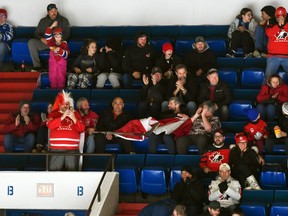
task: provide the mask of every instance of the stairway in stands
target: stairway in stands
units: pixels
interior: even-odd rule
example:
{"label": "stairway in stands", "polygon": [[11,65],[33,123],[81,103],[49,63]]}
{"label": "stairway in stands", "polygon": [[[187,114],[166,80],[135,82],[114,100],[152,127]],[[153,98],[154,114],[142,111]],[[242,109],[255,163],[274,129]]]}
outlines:
{"label": "stairway in stands", "polygon": [[119,210],[118,214],[114,215],[117,216],[137,216],[139,213],[148,203],[119,203]]}
{"label": "stairway in stands", "polygon": [[33,91],[36,87],[39,74],[38,72],[34,73],[28,72],[1,72],[0,75],[0,152],[4,152],[3,141],[4,136],[3,131],[4,123],[11,113],[13,113],[17,111],[20,100],[31,100],[33,95]]}

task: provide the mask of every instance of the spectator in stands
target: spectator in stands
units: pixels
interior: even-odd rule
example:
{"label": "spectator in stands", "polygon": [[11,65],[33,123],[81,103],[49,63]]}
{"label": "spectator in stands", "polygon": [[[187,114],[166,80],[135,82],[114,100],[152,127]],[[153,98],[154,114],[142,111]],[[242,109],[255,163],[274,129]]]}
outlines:
{"label": "spectator in stands", "polygon": [[213,68],[209,69],[206,75],[209,82],[205,83],[204,82],[201,86],[200,92],[198,96],[198,104],[200,104],[207,100],[209,100],[215,103],[215,107],[216,113],[214,114],[219,115],[219,116],[222,121],[227,121],[229,117],[229,105],[232,100],[232,93],[228,84],[223,81],[219,79],[219,77],[217,69]]}
{"label": "spectator in stands", "polygon": [[203,154],[201,157],[199,165],[201,169],[200,170],[197,174],[198,177],[205,177],[214,178],[218,175],[219,167],[222,163],[228,163],[229,161],[229,155],[230,151],[229,147],[224,144],[225,137],[224,135],[224,131],[221,129],[219,129],[214,132],[214,141],[211,146],[210,144],[207,149],[208,149],[207,153]]}
{"label": "spectator in stands", "polygon": [[134,45],[127,47],[124,53],[122,61],[122,68],[124,73],[122,78],[123,82],[123,87],[126,88],[132,88],[132,81],[136,79],[137,80],[141,79],[143,74],[147,74],[149,75],[151,70],[155,63],[155,52],[154,48],[150,45],[148,43],[148,37],[145,32],[141,32],[137,34],[136,38],[136,42]]}
{"label": "spectator in stands", "polygon": [[98,130],[104,132],[103,134],[101,133],[95,135],[96,151],[98,153],[104,153],[105,151],[105,145],[108,144],[114,143],[121,144],[124,149],[125,154],[126,153],[134,153],[135,151],[133,144],[129,141],[121,138],[113,136],[113,132],[118,129],[125,125],[127,122],[131,120],[131,118],[129,114],[123,110],[124,106],[124,102],[122,98],[118,97],[116,97],[112,102],[112,110],[106,110],[101,114],[100,114],[98,126]]}
{"label": "spectator in stands", "polygon": [[275,25],[274,23],[269,24],[266,29],[266,34],[268,38],[268,43],[267,47],[268,51],[267,58],[267,62],[265,74],[266,78],[267,78],[271,75],[276,73],[280,65],[282,66],[286,73],[288,73],[288,40],[286,40],[288,29],[288,22],[287,12],[285,8],[283,7],[278,7],[275,12],[276,21]]}
{"label": "spectator in stands", "polygon": [[98,122],[99,117],[98,114],[90,110],[88,99],[84,97],[80,97],[77,101],[77,111],[81,117],[83,122],[85,126],[86,133],[85,134],[85,143],[84,152],[87,153],[94,153],[95,151],[95,147],[94,132],[96,131],[96,127]]}
{"label": "spectator in stands", "polygon": [[[229,163],[232,169],[232,176],[238,180],[243,188],[251,190],[261,190],[261,189],[258,183],[257,178],[259,181],[259,170],[261,165],[259,159],[258,161],[258,156],[255,150],[251,149],[249,145],[248,144],[248,140],[247,136],[243,133],[239,133],[235,135],[236,146],[232,148],[230,152]],[[247,186],[246,184],[247,181]]]}
{"label": "spectator in stands", "polygon": [[285,144],[286,151],[286,155],[288,155],[288,102],[284,102],[282,106],[282,112],[279,114],[277,124],[274,128],[274,130],[275,134],[271,134],[271,135],[266,141],[266,154],[272,154],[273,152],[273,145],[281,143]]}
{"label": "spectator in stands", "polygon": [[231,171],[230,166],[226,163],[224,163],[220,165],[219,170],[219,176],[217,176],[215,180],[213,180],[209,186],[208,197],[209,201],[217,201],[220,203],[221,209],[221,215],[230,216],[233,210],[238,207],[240,201],[241,195],[241,186],[238,180],[234,179],[231,175]]}
{"label": "spectator in stands", "polygon": [[64,165],[66,170],[71,171],[76,171],[78,168],[78,156],[62,155],[60,154],[75,153],[79,153],[80,134],[85,132],[85,126],[82,120],[80,115],[73,108],[74,102],[69,93],[63,90],[59,93],[56,98],[51,112],[48,116],[47,126],[50,130],[49,143],[49,151],[52,153],[58,153],[50,157],[49,166],[49,170],[54,171],[61,171]]}
{"label": "spectator in stands", "polygon": [[163,82],[162,77],[162,71],[160,67],[156,66],[152,68],[151,72],[151,76],[148,76],[144,73],[142,78],[144,84],[142,87],[140,93],[140,101],[138,105],[138,114],[139,118],[143,118],[151,116],[157,119],[159,114],[161,110],[161,106],[162,102],[166,99],[166,89]]}
{"label": "spectator in stands", "polygon": [[261,18],[262,18],[259,23],[256,27],[255,34],[255,49],[253,53],[253,56],[257,58],[264,57],[266,58],[267,54],[267,47],[268,39],[265,32],[266,27],[272,23],[276,22],[275,17],[275,7],[271,6],[272,5],[267,5],[261,9]]}
{"label": "spectator in stands", "polygon": [[[188,73],[186,66],[182,64],[180,64],[176,66],[176,76],[172,77],[167,87],[168,88],[167,92],[167,96],[168,98],[173,97],[177,97],[181,98],[181,99],[186,106],[189,116],[191,116],[195,113],[197,105],[196,106],[196,101],[198,93],[197,80],[192,75]],[[168,101],[164,101],[162,104],[162,110],[167,110]]]}
{"label": "spectator in stands", "polygon": [[261,119],[261,116],[257,109],[253,108],[252,109],[244,110],[246,113],[249,120],[245,125],[244,127],[244,131],[247,136],[248,140],[252,146],[256,146],[258,151],[255,152],[261,155],[262,155],[265,144],[265,141],[268,137],[269,136],[267,123]]}
{"label": "spectator in stands", "polygon": [[52,110],[53,104],[54,103],[48,103],[47,110],[47,112],[45,113],[42,112],[41,115],[41,121],[40,126],[37,132],[37,135],[36,146],[39,145],[41,145],[44,150],[48,150],[48,128],[46,124],[47,122],[47,117]]}
{"label": "spectator in stands", "polygon": [[242,8],[239,15],[238,14],[236,18],[231,24],[228,31],[228,37],[230,40],[230,50],[228,54],[227,52],[227,57],[235,57],[235,54],[238,48],[243,48],[244,56],[244,58],[252,57],[253,56],[253,52],[255,48],[255,41],[254,43],[255,37],[255,31],[257,24],[257,23],[253,18],[253,14],[251,9],[247,8]]}
{"label": "spectator in stands", "polygon": [[38,24],[36,28],[34,36],[36,38],[28,40],[28,46],[31,58],[32,58],[33,65],[32,72],[40,71],[41,69],[41,63],[38,55],[38,51],[50,48],[47,46],[47,42],[45,39],[45,32],[46,28],[51,26],[55,27],[59,27],[62,29],[63,33],[63,40],[65,41],[69,38],[70,34],[70,28],[69,21],[64,17],[60,15],[55,4],[49,4],[47,7],[47,16],[41,19]]}
{"label": "spectator in stands", "polygon": [[2,64],[5,56],[11,49],[11,42],[13,38],[13,26],[7,22],[7,11],[4,9],[0,9],[0,71],[2,68]]}
{"label": "spectator in stands", "polygon": [[[184,166],[181,170],[181,177],[180,181],[176,183],[170,199],[169,198],[152,203],[144,207],[138,215],[141,216],[154,216],[181,215],[179,213],[184,211],[184,206],[186,209],[186,215],[197,215],[202,211],[203,193],[204,192],[202,184],[199,181],[195,176],[193,170],[192,166]],[[174,214],[176,208],[178,214]]]}
{"label": "spectator in stands", "polygon": [[162,49],[163,55],[160,56],[156,61],[156,66],[160,67],[163,73],[163,81],[164,79],[165,83],[168,83],[170,79],[174,76],[175,76],[175,71],[176,65],[180,64],[181,62],[181,58],[174,53],[174,50],[172,44],[167,42],[162,45]]}
{"label": "spectator in stands", "polygon": [[39,127],[40,123],[40,117],[35,113],[30,112],[30,102],[25,100],[22,100],[19,105],[18,112],[9,116],[9,117],[5,123],[3,133],[4,131],[4,146],[5,152],[13,152],[13,145],[21,143],[24,147],[24,152],[31,152],[35,144],[35,135]]}
{"label": "spectator in stands", "polygon": [[115,38],[107,40],[106,45],[99,50],[100,54],[99,55],[99,65],[100,73],[97,77],[96,89],[97,88],[103,88],[107,79],[109,80],[113,88],[120,88],[120,81],[122,77],[122,72],[121,65],[123,54],[123,50],[121,45],[121,41]]}
{"label": "spectator in stands", "polygon": [[220,216],[221,214],[221,206],[219,202],[217,201],[211,201],[207,207],[207,211],[205,211],[200,215],[198,216]]}
{"label": "spectator in stands", "polygon": [[288,85],[284,84],[280,76],[276,74],[273,74],[267,78],[267,80],[266,84],[262,85],[261,89],[257,96],[257,109],[260,113],[262,118],[267,121],[274,121],[277,116],[281,113],[281,107],[283,103],[288,101]]}
{"label": "spectator in stands", "polygon": [[183,205],[179,204],[177,205],[176,205],[173,211],[173,212],[172,216],[187,216],[186,211],[186,207]]}
{"label": "spectator in stands", "polygon": [[49,67],[49,75],[50,85],[52,89],[64,89],[66,85],[67,58],[70,52],[66,41],[63,41],[63,33],[61,28],[60,27],[56,27],[57,23],[53,22],[51,26],[46,29],[45,36],[47,42],[47,46],[48,46],[50,50]]}
{"label": "spectator in stands", "polygon": [[212,133],[213,135],[215,131],[221,127],[221,125],[218,117],[212,116],[215,111],[215,105],[213,102],[209,101],[205,101],[203,104],[199,105],[199,107],[196,112],[191,118],[192,125],[192,129],[190,130],[189,135],[179,137],[176,141],[176,145],[177,153],[180,154],[187,154],[188,148],[191,145],[197,145],[198,151],[198,153],[202,155],[207,152],[207,148],[208,144],[213,142]]}
{"label": "spectator in stands", "polygon": [[240,207],[235,209],[232,211],[232,216],[245,216],[243,211]]}
{"label": "spectator in stands", "polygon": [[[175,146],[175,139],[174,134],[164,134],[162,133],[158,135],[157,135],[153,133],[148,137],[149,149],[149,153],[157,153],[157,144],[163,144],[167,147],[169,155],[170,154],[175,154],[176,151]],[[176,97],[173,97],[169,99],[168,108],[169,110],[160,113],[158,118],[159,120],[164,119],[176,117],[184,118],[188,118],[187,113],[185,110],[181,109],[181,102],[180,98]]]}
{"label": "spectator in stands", "polygon": [[99,54],[96,53],[97,47],[96,41],[92,39],[86,39],[81,49],[81,53],[77,58],[72,67],[72,73],[69,73],[67,80],[67,88],[70,89],[78,88],[81,89],[87,89],[92,82],[93,80],[99,72]]}
{"label": "spectator in stands", "polygon": [[187,67],[188,72],[197,77],[199,82],[198,83],[200,87],[202,83],[203,83],[207,81],[206,79],[206,75],[207,71],[211,68],[217,68],[217,63],[215,54],[212,52],[208,44],[202,36],[199,36],[195,38],[195,43],[192,45],[193,51],[187,54],[184,59],[184,63]]}

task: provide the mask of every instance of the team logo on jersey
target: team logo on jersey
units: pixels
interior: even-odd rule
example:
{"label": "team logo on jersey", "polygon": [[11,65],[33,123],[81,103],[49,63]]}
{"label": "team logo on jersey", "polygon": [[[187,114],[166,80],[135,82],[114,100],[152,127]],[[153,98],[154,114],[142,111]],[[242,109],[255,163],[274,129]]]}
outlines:
{"label": "team logo on jersey", "polygon": [[281,41],[286,40],[286,38],[288,35],[288,33],[283,29],[282,28],[280,32],[278,32],[278,35],[275,35],[277,41]]}
{"label": "team logo on jersey", "polygon": [[221,163],[221,162],[224,158],[225,157],[218,152],[217,152],[213,153],[213,154],[209,156],[209,159],[210,161],[215,163],[216,162]]}

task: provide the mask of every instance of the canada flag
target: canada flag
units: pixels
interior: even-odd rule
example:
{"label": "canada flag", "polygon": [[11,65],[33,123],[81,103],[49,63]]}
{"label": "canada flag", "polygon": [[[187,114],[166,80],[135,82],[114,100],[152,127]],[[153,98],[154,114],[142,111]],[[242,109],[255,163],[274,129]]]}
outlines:
{"label": "canada flag", "polygon": [[179,118],[177,117],[173,118],[169,118],[161,120],[157,120],[151,117],[147,117],[149,118],[131,120],[126,124],[122,127],[115,131],[116,132],[114,135],[121,138],[129,140],[136,140],[140,141],[145,139],[149,134],[153,133],[157,135],[162,133],[169,134],[174,134],[176,140],[179,136],[188,135],[192,127],[192,123],[190,118]]}

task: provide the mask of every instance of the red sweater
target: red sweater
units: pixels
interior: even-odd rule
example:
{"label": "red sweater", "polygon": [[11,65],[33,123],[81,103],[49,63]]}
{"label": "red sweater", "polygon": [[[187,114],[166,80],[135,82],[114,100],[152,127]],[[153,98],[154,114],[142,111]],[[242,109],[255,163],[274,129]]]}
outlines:
{"label": "red sweater", "polygon": [[28,125],[20,123],[17,127],[15,124],[16,114],[15,115],[11,115],[7,120],[4,126],[4,134],[6,134],[10,133],[16,136],[17,136],[21,137],[26,135],[28,133],[36,133],[40,125],[40,116],[35,113],[33,113],[29,123]]}
{"label": "red sweater", "polygon": [[80,116],[77,112],[75,112],[75,116],[77,120],[75,124],[69,117],[67,117],[61,121],[61,116],[63,115],[61,112],[57,111],[52,111],[48,116],[47,126],[50,130],[50,137],[49,135],[50,147],[51,149],[66,150],[79,150],[80,134],[81,133],[85,131],[85,126]]}
{"label": "red sweater", "polygon": [[284,26],[281,29],[277,24],[271,27],[267,27],[266,30],[266,34],[268,38],[268,43],[267,47],[268,51],[268,57],[275,56],[284,57],[288,58],[288,39],[287,35],[288,29],[288,23],[286,22]]}
{"label": "red sweater", "polygon": [[[248,140],[251,141],[257,141],[254,136],[258,133],[261,137],[261,139],[265,139],[263,137],[265,135],[269,135],[269,134],[267,130],[267,126],[266,122],[261,119],[258,120],[258,121],[254,123],[255,122],[249,122],[244,126],[244,130],[248,137]],[[261,134],[259,134],[260,132]],[[262,134],[262,136],[260,135]]]}
{"label": "red sweater", "polygon": [[230,149],[225,148],[221,148],[221,149],[211,151],[206,153],[202,156],[200,161],[199,165],[203,170],[206,166],[207,167],[213,172],[218,172],[219,170],[220,165],[223,163],[228,163],[229,161],[229,159]]}
{"label": "red sweater", "polygon": [[283,104],[283,103],[288,101],[288,86],[284,84],[281,84],[275,88],[274,88],[267,84],[266,84],[262,86],[260,91],[258,95],[257,96],[257,102],[260,103],[266,100],[268,100],[272,98],[270,97],[276,93],[278,93],[278,95],[277,99],[276,99],[279,104]]}

